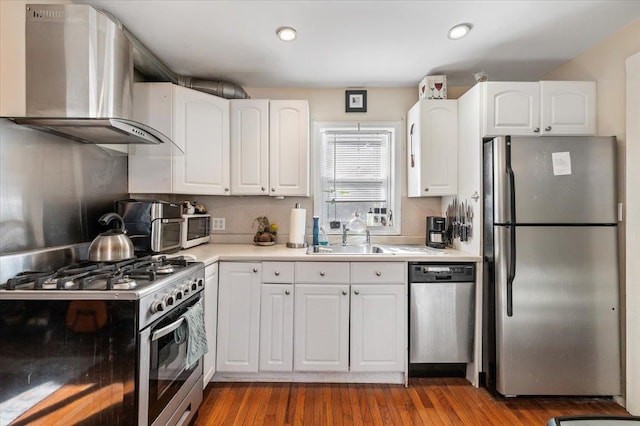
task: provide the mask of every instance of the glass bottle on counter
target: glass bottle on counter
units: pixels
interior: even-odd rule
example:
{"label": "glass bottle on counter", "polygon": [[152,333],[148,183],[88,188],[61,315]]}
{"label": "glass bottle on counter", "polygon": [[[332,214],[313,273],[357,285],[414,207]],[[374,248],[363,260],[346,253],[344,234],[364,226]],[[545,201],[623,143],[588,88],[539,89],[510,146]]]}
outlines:
{"label": "glass bottle on counter", "polygon": [[318,241],[319,245],[324,246],[328,245],[328,240],[327,235],[325,231],[324,226],[320,226],[319,230]]}
{"label": "glass bottle on counter", "polygon": [[319,217],[317,216],[313,216],[313,228],[312,245],[315,246],[319,245]]}

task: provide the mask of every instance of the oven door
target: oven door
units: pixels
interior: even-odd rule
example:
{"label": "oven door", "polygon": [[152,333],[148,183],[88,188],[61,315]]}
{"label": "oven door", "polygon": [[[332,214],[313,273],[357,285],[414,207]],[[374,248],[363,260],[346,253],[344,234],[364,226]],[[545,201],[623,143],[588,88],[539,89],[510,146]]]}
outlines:
{"label": "oven door", "polygon": [[[184,412],[177,417],[183,421],[194,415],[202,398],[202,360],[198,361],[195,365],[187,370],[186,363],[187,343],[186,339],[181,342],[176,339],[175,332],[182,324],[181,315],[201,298],[201,293],[198,293],[141,332],[140,391],[139,397],[141,418],[139,424],[149,425],[158,424],[167,425],[172,424],[177,411],[184,405]],[[190,398],[197,402],[191,404],[182,404]],[[199,394],[199,401],[193,394]]]}
{"label": "oven door", "polygon": [[180,249],[181,245],[181,234],[183,218],[174,218],[170,219],[160,219],[154,220],[152,224],[151,241],[151,252],[162,253],[174,250],[176,251]]}

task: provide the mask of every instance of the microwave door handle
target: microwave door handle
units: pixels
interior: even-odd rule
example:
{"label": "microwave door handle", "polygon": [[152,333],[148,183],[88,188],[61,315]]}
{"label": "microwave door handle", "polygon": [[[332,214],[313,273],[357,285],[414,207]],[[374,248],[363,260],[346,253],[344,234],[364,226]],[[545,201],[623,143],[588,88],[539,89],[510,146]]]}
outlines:
{"label": "microwave door handle", "polygon": [[171,219],[161,219],[161,223],[179,223],[184,222],[184,218],[175,218]]}
{"label": "microwave door handle", "polygon": [[157,340],[162,337],[163,337],[179,328],[185,320],[182,316],[179,319],[172,323],[164,327],[153,332],[151,338],[152,342]]}

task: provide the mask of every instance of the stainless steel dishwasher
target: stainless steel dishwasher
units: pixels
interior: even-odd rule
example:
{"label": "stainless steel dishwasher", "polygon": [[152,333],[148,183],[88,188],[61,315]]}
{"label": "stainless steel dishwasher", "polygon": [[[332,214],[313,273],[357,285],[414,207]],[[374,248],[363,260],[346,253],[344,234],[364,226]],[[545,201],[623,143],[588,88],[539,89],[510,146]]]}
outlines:
{"label": "stainless steel dishwasher", "polygon": [[409,313],[409,362],[414,364],[421,363],[466,363],[473,360],[475,266],[471,264],[459,263],[455,264],[409,263],[410,308]]}

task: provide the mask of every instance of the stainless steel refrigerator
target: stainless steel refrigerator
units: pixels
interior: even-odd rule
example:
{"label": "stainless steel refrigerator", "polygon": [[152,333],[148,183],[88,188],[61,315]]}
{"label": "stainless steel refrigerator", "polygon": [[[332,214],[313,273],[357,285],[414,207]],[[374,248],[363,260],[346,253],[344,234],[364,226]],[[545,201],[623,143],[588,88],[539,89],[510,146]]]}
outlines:
{"label": "stainless steel refrigerator", "polygon": [[484,252],[485,330],[484,367],[489,388],[503,395],[617,395],[621,394],[620,337],[616,164],[616,137],[507,137],[494,138],[484,143]]}

